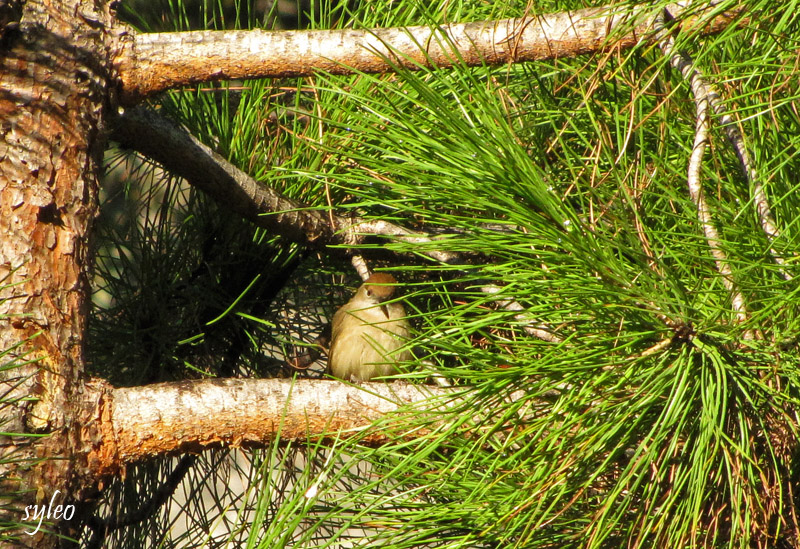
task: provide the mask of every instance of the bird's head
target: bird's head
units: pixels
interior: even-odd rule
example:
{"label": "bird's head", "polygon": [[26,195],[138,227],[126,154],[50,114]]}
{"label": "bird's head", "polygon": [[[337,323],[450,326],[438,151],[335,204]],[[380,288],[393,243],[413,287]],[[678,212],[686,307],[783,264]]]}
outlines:
{"label": "bird's head", "polygon": [[361,288],[364,293],[364,297],[372,301],[377,304],[390,300],[394,294],[397,281],[391,274],[385,273],[375,273],[365,281]]}

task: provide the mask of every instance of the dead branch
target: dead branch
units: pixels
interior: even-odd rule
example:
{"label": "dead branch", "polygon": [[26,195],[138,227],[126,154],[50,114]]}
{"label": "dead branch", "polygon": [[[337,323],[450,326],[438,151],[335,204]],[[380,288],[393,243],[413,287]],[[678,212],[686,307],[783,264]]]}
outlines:
{"label": "dead branch", "polygon": [[[545,325],[537,322],[533,319],[529,313],[524,312],[525,308],[517,301],[509,298],[500,298],[495,301],[506,310],[515,312],[524,311],[514,316],[515,320],[522,323],[524,331],[530,335],[539,339],[552,343],[561,343],[561,338],[552,333],[552,329]],[[481,288],[481,292],[491,295],[495,295],[503,291],[502,287],[495,285],[488,285]]]}
{"label": "dead branch", "polygon": [[723,283],[731,297],[732,305],[739,322],[746,320],[747,314],[743,296],[734,282],[731,268],[724,251],[721,247],[719,234],[714,224],[711,212],[703,190],[701,175],[702,160],[709,137],[710,120],[708,114],[710,86],[705,78],[694,65],[693,61],[687,53],[675,49],[675,40],[664,27],[664,15],[662,11],[656,19],[655,26],[660,39],[659,46],[675,68],[679,70],[685,79],[689,82],[696,105],[696,133],[688,168],[687,182],[691,197],[696,206],[699,220],[718,270],[722,277]]}
{"label": "dead branch", "polygon": [[[761,227],[770,244],[770,253],[774,261],[779,265],[783,266],[785,262],[784,258],[780,255],[774,247],[774,242],[780,235],[765,191],[744,140],[744,137],[738,126],[738,121],[727,109],[713,85],[708,92],[708,100],[715,113],[719,118],[721,126],[737,155],[743,172],[752,188],[752,196]],[[782,268],[781,273],[786,280],[792,280],[792,275]]]}
{"label": "dead branch", "polygon": [[[130,108],[119,116],[111,137],[123,146],[137,151],[161,164],[171,172],[184,178],[192,185],[212,196],[218,202],[256,225],[295,242],[320,249],[332,245],[357,246],[368,236],[384,236],[419,244],[433,242],[435,238],[380,220],[367,220],[356,217],[330,216],[305,204],[286,197],[266,184],[257,181],[230,163],[177,124],[156,112],[145,108]],[[438,262],[453,263],[460,261],[459,255],[453,253],[433,250],[424,253]],[[349,254],[344,248],[340,253]]]}

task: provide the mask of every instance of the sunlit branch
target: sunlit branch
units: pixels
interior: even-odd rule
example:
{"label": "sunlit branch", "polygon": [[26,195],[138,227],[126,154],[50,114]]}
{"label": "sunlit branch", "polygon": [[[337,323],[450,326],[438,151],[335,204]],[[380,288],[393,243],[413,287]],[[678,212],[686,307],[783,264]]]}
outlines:
{"label": "sunlit branch", "polygon": [[703,190],[700,174],[702,166],[702,160],[709,137],[710,120],[708,115],[709,99],[709,85],[702,75],[695,67],[690,56],[684,52],[675,50],[675,40],[664,27],[663,13],[656,18],[656,29],[660,37],[659,46],[675,68],[679,70],[685,79],[689,81],[696,107],[696,131],[688,168],[687,182],[691,198],[696,206],[700,223],[718,270],[722,276],[724,286],[730,294],[733,308],[739,322],[744,321],[747,317],[744,298],[734,282],[732,272],[726,255],[721,247],[719,234],[714,224],[711,212]]}

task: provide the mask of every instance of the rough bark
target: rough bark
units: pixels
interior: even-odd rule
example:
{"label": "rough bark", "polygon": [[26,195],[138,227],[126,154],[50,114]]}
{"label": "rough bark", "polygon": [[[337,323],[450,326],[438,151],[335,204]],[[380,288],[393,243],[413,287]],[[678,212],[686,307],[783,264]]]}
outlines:
{"label": "rough bark", "polygon": [[[337,381],[317,380],[266,379],[262,380],[221,379],[156,384],[140,387],[116,389],[113,394],[113,404],[103,409],[107,415],[95,419],[105,425],[103,443],[97,447],[92,464],[102,474],[118,474],[124,465],[159,456],[224,447],[264,447],[279,437],[288,440],[313,440],[323,437],[349,437],[361,433],[376,421],[403,406],[437,396],[447,398],[450,406],[455,405],[458,390],[398,383],[365,383],[359,389]],[[390,435],[380,430],[372,430],[360,440],[365,443],[384,443]],[[419,430],[412,436],[421,436]]]}
{"label": "rough bark", "polygon": [[[7,405],[0,411],[3,431],[50,434],[45,438],[2,437],[0,454],[22,461],[4,465],[1,493],[13,488],[27,492],[25,503],[43,503],[59,490],[55,503],[60,504],[65,496],[82,497],[69,491],[75,476],[82,474],[84,464],[75,459],[40,459],[86,455],[80,451],[86,426],[80,424],[80,407],[84,405],[84,338],[89,300],[90,226],[97,210],[97,172],[104,146],[101,125],[109,78],[108,30],[112,18],[103,3],[84,0],[30,0],[23,4],[19,20],[4,28],[0,56],[0,198],[0,349],[14,349],[3,361],[15,360],[20,366],[5,372],[0,391]],[[56,541],[41,534],[33,537],[23,536],[22,543],[46,546]]]}

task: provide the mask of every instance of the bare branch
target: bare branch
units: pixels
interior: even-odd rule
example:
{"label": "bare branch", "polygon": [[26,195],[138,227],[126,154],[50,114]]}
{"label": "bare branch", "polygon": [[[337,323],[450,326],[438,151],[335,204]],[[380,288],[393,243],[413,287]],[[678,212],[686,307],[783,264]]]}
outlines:
{"label": "bare branch", "polygon": [[[155,93],[195,83],[221,80],[307,76],[319,71],[340,74],[392,72],[394,65],[416,70],[422,67],[448,67],[460,62],[469,66],[492,65],[571,57],[604,49],[630,47],[649,37],[653,22],[650,16],[652,9],[647,2],[635,8],[610,6],[496,21],[386,29],[273,32],[260,30],[244,31],[206,31],[142,34],[127,37],[116,60],[122,102],[129,105]],[[692,25],[714,6],[707,3],[682,2],[668,5],[672,15],[700,11],[685,19],[685,24]],[[702,33],[713,33],[725,28],[742,10],[703,19]],[[607,40],[613,34],[613,44]]]}
{"label": "bare branch", "polygon": [[[779,265],[784,265],[784,258],[774,249],[773,242],[780,234],[770,208],[767,196],[744,141],[744,137],[739,129],[737,121],[728,111],[717,92],[712,85],[708,93],[708,100],[715,113],[720,117],[721,126],[738,157],[745,176],[752,187],[753,199],[762,229],[771,245],[770,252],[775,262]],[[792,276],[784,269],[780,270],[786,280],[791,280]]]}
{"label": "bare branch", "polygon": [[697,208],[699,221],[703,229],[708,244],[726,288],[730,294],[733,308],[736,313],[738,321],[744,321],[747,317],[746,309],[743,296],[735,284],[730,266],[725,253],[720,246],[720,238],[712,217],[704,192],[700,176],[702,161],[708,139],[710,123],[708,112],[709,102],[708,98],[710,86],[701,73],[696,69],[690,56],[684,52],[675,50],[674,38],[665,30],[663,12],[655,19],[656,31],[660,38],[659,46],[675,68],[681,71],[684,78],[689,81],[696,105],[696,133],[688,169],[687,181],[691,197]]}
{"label": "bare branch", "polygon": [[[210,195],[221,204],[255,224],[298,243],[318,248],[333,245],[356,246],[369,235],[389,237],[420,244],[433,242],[435,238],[380,220],[366,220],[355,217],[329,216],[300,202],[288,198],[265,184],[255,180],[234,166],[183,128],[154,111],[142,108],[130,108],[119,117],[111,137],[125,147],[133,149],[158,162],[170,171],[186,179],[189,183]],[[432,250],[424,253],[432,258],[445,263],[459,262],[459,256],[453,253]]]}
{"label": "bare branch", "polygon": [[366,281],[371,275],[370,271],[363,256],[359,254],[356,254],[351,257],[351,262],[353,266],[359,275],[362,281]]}
{"label": "bare branch", "polygon": [[[105,425],[100,430],[106,434],[93,449],[89,461],[99,474],[113,473],[121,466],[160,455],[193,452],[220,447],[262,447],[277,438],[306,440],[322,437],[347,437],[357,435],[370,427],[373,422],[405,405],[422,402],[433,397],[446,396],[449,402],[458,391],[400,383],[365,383],[358,387],[326,380],[254,379],[220,379],[214,380],[171,382],[138,387],[113,389],[110,400],[98,419]],[[384,443],[390,435],[380,429],[362,439],[367,443]],[[435,401],[439,413],[443,404]],[[422,436],[417,429],[411,436]]]}

